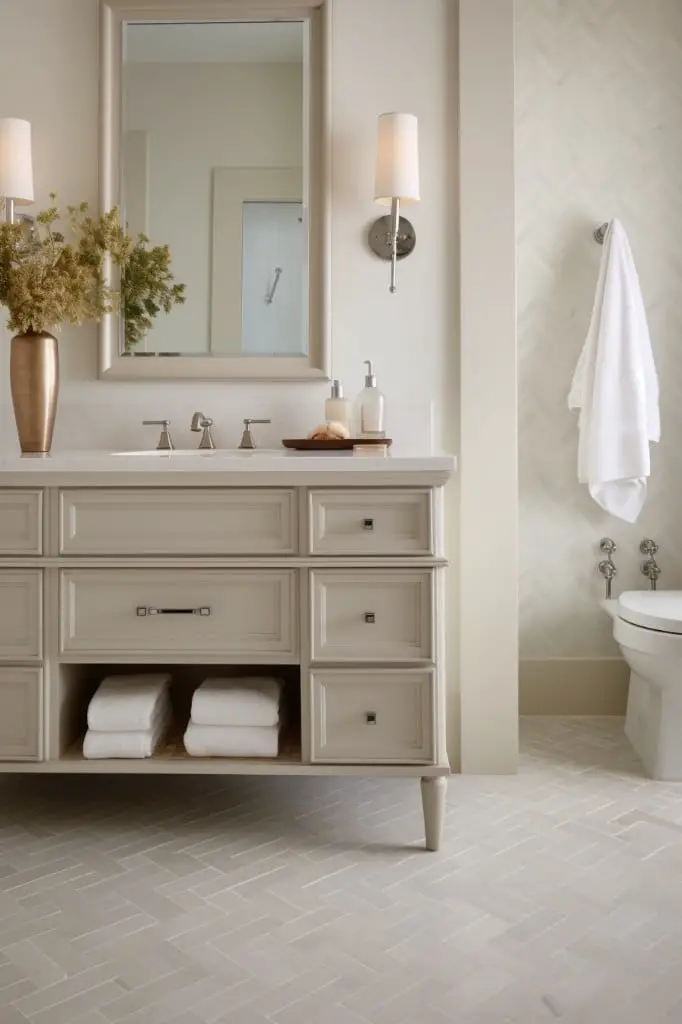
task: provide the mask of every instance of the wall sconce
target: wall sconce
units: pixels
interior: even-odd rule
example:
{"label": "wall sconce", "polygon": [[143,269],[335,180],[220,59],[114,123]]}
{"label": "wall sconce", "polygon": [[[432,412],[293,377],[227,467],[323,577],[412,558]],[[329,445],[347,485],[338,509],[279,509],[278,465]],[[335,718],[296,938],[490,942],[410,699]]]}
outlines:
{"label": "wall sconce", "polygon": [[371,226],[369,233],[369,244],[373,252],[381,258],[391,261],[390,292],[396,292],[396,261],[404,258],[412,252],[416,243],[416,234],[410,221],[400,216],[400,203],[413,204],[419,201],[418,121],[415,115],[404,113],[383,113],[378,118],[378,140],[375,185],[375,201],[381,205],[391,206],[391,213],[380,218]]}
{"label": "wall sconce", "polygon": [[34,196],[32,162],[31,129],[30,122],[16,118],[0,118],[0,195],[5,199],[5,220],[9,223],[15,223],[15,205],[27,205],[33,203]]}

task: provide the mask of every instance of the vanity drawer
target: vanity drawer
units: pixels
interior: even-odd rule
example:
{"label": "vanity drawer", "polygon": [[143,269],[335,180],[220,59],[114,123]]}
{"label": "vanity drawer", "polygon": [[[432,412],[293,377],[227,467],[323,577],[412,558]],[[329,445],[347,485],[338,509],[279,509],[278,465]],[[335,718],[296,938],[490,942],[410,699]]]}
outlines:
{"label": "vanity drawer", "polygon": [[396,661],[429,660],[433,657],[433,573],[428,570],[353,570],[311,571],[312,653],[313,660],[340,661]]}
{"label": "vanity drawer", "polygon": [[42,490],[5,490],[0,492],[0,555],[41,555],[43,550],[42,533]]}
{"label": "vanity drawer", "polygon": [[37,668],[0,668],[0,760],[38,760],[41,756],[42,714],[42,670]]}
{"label": "vanity drawer", "polygon": [[294,554],[297,550],[297,516],[295,491],[283,489],[164,489],[101,489],[63,490],[60,495],[60,553],[66,555],[148,555],[202,556],[275,554]]}
{"label": "vanity drawer", "polygon": [[312,758],[313,762],[358,763],[423,763],[434,762],[434,742],[435,691],[433,672],[429,670],[326,670],[312,672]]}
{"label": "vanity drawer", "polygon": [[7,661],[39,660],[42,655],[42,570],[0,570],[0,659]]}
{"label": "vanity drawer", "polygon": [[310,550],[313,554],[343,555],[348,554],[387,555],[427,555],[432,553],[433,541],[431,492],[424,490],[372,490],[312,491],[309,496]]}
{"label": "vanity drawer", "polygon": [[271,570],[77,569],[60,572],[60,647],[62,654],[131,661],[140,656],[179,661],[183,656],[196,661],[203,656],[238,656],[239,660],[291,660],[297,653],[296,607],[297,576],[294,570]]}

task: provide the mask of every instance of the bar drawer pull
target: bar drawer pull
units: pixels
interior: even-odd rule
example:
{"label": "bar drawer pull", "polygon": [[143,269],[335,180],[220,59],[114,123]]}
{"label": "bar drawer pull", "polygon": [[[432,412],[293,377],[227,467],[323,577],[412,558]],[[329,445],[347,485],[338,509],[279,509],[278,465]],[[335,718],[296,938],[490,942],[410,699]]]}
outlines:
{"label": "bar drawer pull", "polygon": [[210,616],[212,613],[210,606],[202,606],[195,608],[158,608],[150,606],[138,606],[136,611],[137,617],[142,617],[168,615],[181,615]]}
{"label": "bar drawer pull", "polygon": [[366,612],[364,616],[365,623],[370,624],[374,624],[376,620],[375,613],[371,612]]}
{"label": "bar drawer pull", "polygon": [[366,724],[371,725],[377,725],[377,714],[374,712],[367,712],[365,715]]}
{"label": "bar drawer pull", "polygon": [[373,531],[374,529],[375,522],[373,518],[365,518],[363,521],[363,529],[367,531]]}

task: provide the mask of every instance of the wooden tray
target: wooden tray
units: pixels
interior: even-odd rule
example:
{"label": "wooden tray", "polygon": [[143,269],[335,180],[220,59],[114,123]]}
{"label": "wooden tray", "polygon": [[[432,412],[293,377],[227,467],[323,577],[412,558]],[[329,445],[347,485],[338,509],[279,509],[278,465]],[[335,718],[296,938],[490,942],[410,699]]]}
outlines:
{"label": "wooden tray", "polygon": [[285,448],[301,451],[318,451],[351,450],[357,445],[369,446],[382,445],[390,447],[393,443],[391,438],[327,439],[326,440],[304,438],[302,439],[283,439],[282,443]]}

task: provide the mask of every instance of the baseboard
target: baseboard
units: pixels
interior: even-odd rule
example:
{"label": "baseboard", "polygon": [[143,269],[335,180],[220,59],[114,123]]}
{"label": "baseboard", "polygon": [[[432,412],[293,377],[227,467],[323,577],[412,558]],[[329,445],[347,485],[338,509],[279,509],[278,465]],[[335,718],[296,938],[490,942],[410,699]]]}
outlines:
{"label": "baseboard", "polygon": [[521,715],[625,715],[628,685],[628,666],[620,659],[568,659],[525,659],[520,661],[519,682],[519,707]]}

